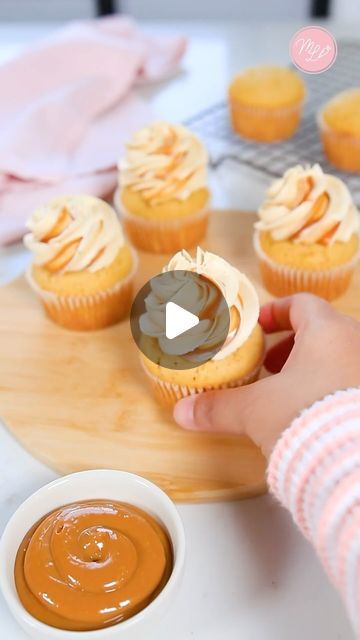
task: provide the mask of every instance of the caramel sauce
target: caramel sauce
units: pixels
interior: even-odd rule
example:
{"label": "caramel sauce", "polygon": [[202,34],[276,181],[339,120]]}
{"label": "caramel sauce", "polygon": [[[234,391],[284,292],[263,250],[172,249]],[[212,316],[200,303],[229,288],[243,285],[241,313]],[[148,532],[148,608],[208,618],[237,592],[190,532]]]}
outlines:
{"label": "caramel sauce", "polygon": [[329,244],[330,241],[332,237],[339,227],[340,226],[340,222],[335,222],[329,229],[322,237],[319,243],[325,245]]}
{"label": "caramel sauce", "polygon": [[[329,197],[327,193],[321,193],[314,202],[310,210],[308,218],[303,226],[290,236],[290,240],[297,238],[301,233],[303,231],[320,220],[325,214],[329,204]],[[323,236],[318,240],[319,244],[327,244],[339,226],[340,222],[335,222],[329,229],[325,231]],[[307,199],[305,198],[297,203],[300,204]]]}
{"label": "caramel sauce", "polygon": [[54,272],[59,271],[65,267],[71,260],[74,256],[78,248],[82,238],[77,238],[64,245],[52,259],[44,265],[49,271]]}
{"label": "caramel sauce", "polygon": [[65,206],[61,211],[59,217],[52,228],[48,232],[48,233],[44,235],[41,239],[42,242],[47,242],[61,234],[66,227],[72,219],[72,218]]}
{"label": "caramel sauce", "polygon": [[300,205],[303,201],[307,200],[307,199],[311,192],[314,186],[314,185],[313,181],[311,177],[308,177],[304,179],[304,180],[300,182],[298,190],[297,198],[295,202],[293,205],[294,208]]}
{"label": "caramel sauce", "polygon": [[88,500],[67,505],[53,511],[36,523],[25,536],[19,548],[15,563],[15,583],[20,600],[27,611],[37,619],[51,626],[67,630],[93,630],[106,627],[125,620],[145,608],[162,590],[170,577],[173,563],[171,543],[163,527],[151,516],[142,510],[129,504],[104,500]]}

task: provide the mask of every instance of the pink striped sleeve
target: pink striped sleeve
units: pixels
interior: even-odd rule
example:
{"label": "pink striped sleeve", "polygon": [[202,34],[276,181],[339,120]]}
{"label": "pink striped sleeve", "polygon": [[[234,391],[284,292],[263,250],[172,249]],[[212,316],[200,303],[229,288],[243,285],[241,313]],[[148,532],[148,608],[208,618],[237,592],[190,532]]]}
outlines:
{"label": "pink striped sleeve", "polygon": [[292,512],[294,519],[305,535],[314,545],[330,577],[344,598],[351,619],[360,636],[360,388],[353,388],[328,396],[302,412],[282,435],[273,452],[269,463],[268,478],[270,489],[285,507]]}

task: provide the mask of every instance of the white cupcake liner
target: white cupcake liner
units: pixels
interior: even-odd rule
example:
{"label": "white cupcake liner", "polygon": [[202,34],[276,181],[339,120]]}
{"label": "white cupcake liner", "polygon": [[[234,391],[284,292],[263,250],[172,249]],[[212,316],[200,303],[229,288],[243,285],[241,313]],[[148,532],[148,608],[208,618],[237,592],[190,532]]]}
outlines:
{"label": "white cupcake liner", "polygon": [[149,371],[141,358],[141,365],[153,389],[155,394],[163,404],[170,406],[174,404],[179,400],[186,397],[196,395],[208,391],[221,390],[239,387],[248,384],[257,380],[263,364],[264,352],[257,365],[252,371],[240,378],[223,384],[207,385],[206,387],[174,384],[163,380],[151,373]]}
{"label": "white cupcake liner", "polygon": [[353,273],[360,258],[360,251],[349,261],[341,265],[322,270],[301,269],[277,263],[268,256],[261,247],[259,233],[256,232],[253,239],[255,251],[260,262],[260,266],[264,283],[270,292],[277,296],[285,296],[301,292],[309,292],[320,296],[328,300],[332,300],[338,297],[344,293],[348,287]]}
{"label": "white cupcake liner", "polygon": [[[129,311],[131,304],[131,296],[134,278],[138,265],[138,258],[136,252],[130,247],[132,258],[132,269],[123,279],[108,289],[90,294],[72,295],[59,294],[41,288],[32,275],[32,265],[29,266],[25,274],[28,284],[40,299],[48,316],[56,323],[73,330],[93,330],[114,324],[123,318]],[[121,299],[123,296],[123,305]]]}
{"label": "white cupcake liner", "polygon": [[229,105],[230,115],[234,131],[242,137],[262,143],[272,143],[289,138],[294,135],[299,125],[303,110],[304,100],[300,100],[292,104],[276,107],[270,106],[255,106],[243,104],[235,98],[229,98]]}
{"label": "white cupcake liner", "polygon": [[[360,136],[353,135],[335,131],[326,123],[323,114],[323,106],[317,114],[316,119],[325,155],[330,162],[340,170],[356,173],[360,173]],[[357,159],[356,166],[354,163],[354,158]]]}
{"label": "white cupcake liner", "polygon": [[211,204],[210,197],[205,207],[195,213],[172,219],[164,220],[152,220],[133,214],[124,207],[120,202],[120,190],[117,189],[114,196],[114,206],[121,220],[127,234],[132,243],[138,248],[142,250],[154,253],[174,253],[182,249],[192,248],[200,243],[206,233],[208,220]]}
{"label": "white cupcake liner", "polygon": [[338,139],[343,140],[345,139],[355,144],[360,148],[360,136],[334,131],[326,122],[324,118],[323,113],[325,105],[317,112],[316,117],[317,124],[320,130],[329,133]]}
{"label": "white cupcake liner", "polygon": [[286,105],[277,107],[269,106],[255,106],[243,104],[235,99],[230,99],[231,107],[234,111],[239,110],[237,111],[245,112],[256,115],[258,117],[275,117],[282,118],[286,115],[292,112],[296,112],[303,109],[306,100],[302,100],[290,105]]}

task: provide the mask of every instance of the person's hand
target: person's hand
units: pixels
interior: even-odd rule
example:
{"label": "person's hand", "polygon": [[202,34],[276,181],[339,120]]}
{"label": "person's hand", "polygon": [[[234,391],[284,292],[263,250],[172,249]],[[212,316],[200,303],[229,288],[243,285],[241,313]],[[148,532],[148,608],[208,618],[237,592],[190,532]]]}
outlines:
{"label": "person's hand", "polygon": [[266,333],[272,333],[292,330],[293,334],[288,336],[270,349],[266,357],[265,367],[275,375],[246,386],[228,390],[207,392],[180,400],[174,408],[174,419],[181,427],[202,431],[219,431],[248,435],[262,450],[265,456],[269,456],[279,436],[301,410],[330,393],[350,387],[360,386],[360,322],[339,313],[327,302],[310,294],[300,294],[274,301],[261,308],[260,323]]}

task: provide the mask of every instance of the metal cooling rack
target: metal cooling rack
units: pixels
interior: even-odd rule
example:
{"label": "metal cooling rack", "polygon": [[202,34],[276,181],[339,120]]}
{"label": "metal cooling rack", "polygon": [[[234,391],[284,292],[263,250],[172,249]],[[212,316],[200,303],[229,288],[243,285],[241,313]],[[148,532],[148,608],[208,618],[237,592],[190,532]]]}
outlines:
{"label": "metal cooling rack", "polygon": [[185,123],[203,139],[210,153],[210,164],[214,169],[225,160],[230,158],[264,173],[270,177],[279,177],[290,167],[296,164],[303,164],[319,162],[325,171],[337,175],[346,182],[356,203],[360,207],[360,175],[336,171],[326,160],[323,153],[316,122],[316,112],[327,100],[340,91],[355,86],[360,86],[360,43],[341,40],[338,44],[338,57],[332,68],[326,72],[319,74],[302,74],[308,90],[308,96],[301,125],[296,135],[290,139],[282,142],[269,144],[255,143],[241,139],[233,133],[229,120],[227,102],[218,103],[188,119]]}

